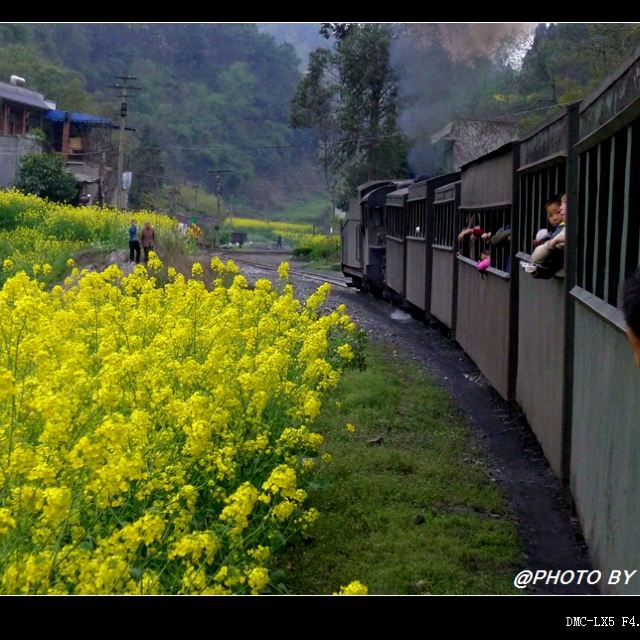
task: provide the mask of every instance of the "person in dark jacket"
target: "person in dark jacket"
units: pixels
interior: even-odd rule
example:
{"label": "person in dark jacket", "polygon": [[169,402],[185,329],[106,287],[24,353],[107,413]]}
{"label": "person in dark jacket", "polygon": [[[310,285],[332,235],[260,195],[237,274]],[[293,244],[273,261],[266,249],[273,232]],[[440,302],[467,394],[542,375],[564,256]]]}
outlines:
{"label": "person in dark jacket", "polygon": [[135,262],[138,263],[140,262],[140,255],[141,253],[139,237],[139,232],[137,222],[134,218],[131,222],[131,225],[129,229],[129,240],[130,258],[130,262],[134,262],[134,253],[135,255]]}

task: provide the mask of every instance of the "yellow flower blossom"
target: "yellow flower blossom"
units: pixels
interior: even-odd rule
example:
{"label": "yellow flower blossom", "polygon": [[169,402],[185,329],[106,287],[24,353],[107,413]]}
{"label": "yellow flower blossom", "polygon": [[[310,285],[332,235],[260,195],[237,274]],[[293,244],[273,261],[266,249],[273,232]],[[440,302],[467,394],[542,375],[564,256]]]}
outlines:
{"label": "yellow flower blossom", "polygon": [[368,595],[368,588],[359,581],[353,581],[345,586],[341,586],[339,592],[337,593],[334,592],[334,595]]}
{"label": "yellow flower blossom", "polygon": [[347,360],[351,360],[354,358],[354,354],[351,345],[347,344],[339,346],[337,350],[338,354],[343,358]]}
{"label": "yellow flower blossom", "polygon": [[288,262],[283,262],[279,265],[278,270],[278,275],[279,279],[284,280],[288,280],[289,278],[289,266]]}
{"label": "yellow flower blossom", "polygon": [[0,536],[7,534],[9,531],[15,527],[16,523],[15,519],[12,515],[10,510],[6,508],[0,508]]}
{"label": "yellow flower blossom", "polygon": [[155,251],[150,251],[149,253],[147,265],[149,269],[157,271],[161,269],[163,265],[162,261],[159,258]]}
{"label": "yellow flower blossom", "polygon": [[[329,290],[323,286],[305,302],[297,301],[291,284],[275,287],[265,281],[252,289],[233,263],[213,259],[214,283],[184,276],[168,265],[168,280],[150,275],[158,266],[152,253],[148,269],[140,265],[126,276],[115,264],[100,272],[77,267],[71,258],[85,245],[68,237],[99,239],[116,230],[125,239],[132,212],[53,204],[11,190],[0,192],[0,212],[7,206],[20,211],[18,228],[0,232],[0,241],[12,250],[0,271],[0,416],[0,533],[5,551],[0,558],[0,593],[262,593],[270,580],[266,564],[283,539],[306,529],[318,518],[317,510],[305,508],[315,457],[319,456],[324,438],[314,431],[315,421],[349,361],[335,357],[335,346],[347,343],[349,319],[344,310],[320,312]],[[60,285],[49,288],[29,275],[67,261],[71,272]],[[135,217],[155,219],[165,238],[177,225],[167,217],[138,211]],[[55,239],[56,230],[78,232]]]}
{"label": "yellow flower blossom", "polygon": [[263,567],[255,567],[250,572],[248,578],[248,583],[253,594],[257,594],[265,588],[269,582],[269,572]]}

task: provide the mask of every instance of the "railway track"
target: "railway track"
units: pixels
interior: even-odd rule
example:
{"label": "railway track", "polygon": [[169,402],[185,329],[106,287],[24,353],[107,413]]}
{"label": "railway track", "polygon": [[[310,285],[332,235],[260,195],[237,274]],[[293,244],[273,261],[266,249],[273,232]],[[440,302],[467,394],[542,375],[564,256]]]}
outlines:
{"label": "railway track", "polygon": [[[321,283],[327,282],[338,287],[347,288],[347,284],[345,280],[330,276],[321,275],[315,272],[311,272],[306,270],[289,268],[290,275]],[[224,253],[219,254],[226,259],[231,259],[234,263],[246,265],[269,271],[277,272],[279,267],[238,257],[237,254]]]}

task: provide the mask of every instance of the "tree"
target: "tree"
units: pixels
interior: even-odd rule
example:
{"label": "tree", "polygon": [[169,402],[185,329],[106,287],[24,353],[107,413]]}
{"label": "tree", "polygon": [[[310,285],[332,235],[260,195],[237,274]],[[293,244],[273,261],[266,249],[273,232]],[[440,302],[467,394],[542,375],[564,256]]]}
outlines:
{"label": "tree", "polygon": [[292,105],[291,123],[295,127],[311,127],[316,131],[320,143],[321,157],[326,173],[335,176],[338,205],[345,208],[357,185],[365,181],[392,175],[399,177],[406,175],[407,138],[397,129],[398,102],[397,97],[397,84],[390,61],[391,30],[387,25],[326,23],[321,27],[321,34],[336,41],[335,50],[318,49],[310,55],[309,71],[298,86]]}
{"label": "tree", "polygon": [[336,178],[332,172],[337,160],[337,147],[340,136],[340,128],[336,112],[337,86],[326,78],[333,56],[332,52],[326,48],[319,48],[309,54],[308,71],[299,84],[293,99],[290,120],[292,127],[314,129],[316,134],[319,150],[319,160],[322,166],[325,186],[330,196],[333,213],[335,200]]}
{"label": "tree", "polygon": [[528,97],[530,102],[536,98],[543,104],[564,104],[583,97],[619,66],[640,42],[640,26],[632,24],[566,24],[537,25],[532,45],[524,57],[519,80],[521,92]]}
{"label": "tree", "polygon": [[75,177],[65,169],[65,162],[63,158],[55,154],[46,154],[34,152],[22,156],[16,187],[24,192],[47,198],[55,202],[68,203],[75,199],[77,195],[77,185]]}
{"label": "tree", "polygon": [[141,135],[138,147],[133,156],[131,169],[133,174],[132,184],[129,201],[132,208],[152,208],[162,190],[165,169],[162,151],[157,139],[149,126],[144,126]]}

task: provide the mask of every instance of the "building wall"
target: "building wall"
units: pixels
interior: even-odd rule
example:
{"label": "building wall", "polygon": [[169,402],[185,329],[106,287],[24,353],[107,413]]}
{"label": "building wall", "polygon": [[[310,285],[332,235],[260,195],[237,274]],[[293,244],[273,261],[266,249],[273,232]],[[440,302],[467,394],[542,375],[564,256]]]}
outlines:
{"label": "building wall", "polygon": [[15,182],[17,175],[21,158],[26,154],[33,151],[42,151],[41,146],[34,140],[23,138],[16,136],[8,136],[0,135],[0,188],[12,187]]}
{"label": "building wall", "polygon": [[445,168],[449,171],[457,171],[463,165],[503,145],[516,137],[518,128],[512,124],[477,121],[462,121],[455,124],[453,134],[455,138],[452,145],[450,157],[451,164]]}

